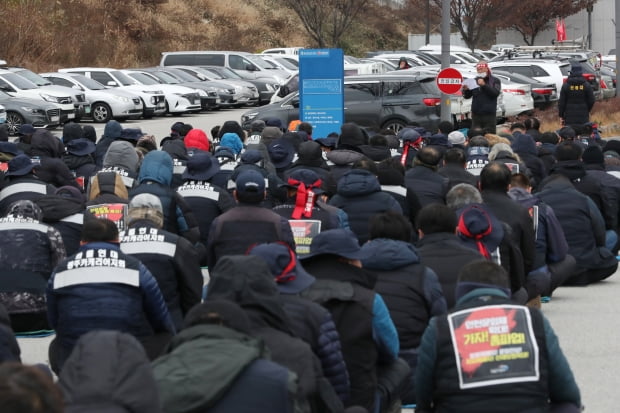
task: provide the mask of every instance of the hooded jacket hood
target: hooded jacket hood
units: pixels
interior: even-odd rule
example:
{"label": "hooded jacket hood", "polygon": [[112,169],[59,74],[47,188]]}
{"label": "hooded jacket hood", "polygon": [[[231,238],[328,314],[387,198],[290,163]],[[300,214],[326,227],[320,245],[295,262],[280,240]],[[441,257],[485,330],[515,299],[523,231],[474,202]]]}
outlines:
{"label": "hooded jacket hood", "polygon": [[582,161],[578,160],[570,160],[566,161],[558,161],[552,168],[550,174],[560,174],[567,177],[572,181],[582,178],[586,175],[586,170],[584,165]]}
{"label": "hooded jacket hood", "polygon": [[388,271],[398,269],[408,265],[420,263],[420,259],[415,248],[412,244],[398,240],[380,238],[374,239],[366,243],[362,246],[362,250],[367,257],[361,261],[364,268],[372,270],[383,270]]}
{"label": "hooded jacket hood", "polygon": [[163,151],[150,151],[144,158],[140,170],[138,179],[140,184],[146,181],[153,181],[169,187],[172,181],[173,173],[173,161],[169,154]]}
{"label": "hooded jacket hood", "polygon": [[337,192],[338,194],[346,197],[363,195],[381,191],[381,187],[378,180],[370,171],[359,169],[353,169],[345,174],[338,182],[337,187]]}
{"label": "hooded jacket hood", "polygon": [[205,151],[210,151],[210,144],[208,138],[206,134],[203,130],[199,129],[191,129],[185,137],[183,141],[186,148],[193,148]]}
{"label": "hooded jacket hood", "polygon": [[515,133],[513,136],[514,138],[511,146],[514,152],[518,154],[524,153],[533,155],[537,157],[537,149],[536,144],[533,138],[529,134]]}
{"label": "hooded jacket hood", "polygon": [[282,331],[289,332],[287,318],[279,297],[279,292],[270,269],[266,262],[258,256],[224,256],[217,263],[211,274],[206,300],[215,299],[221,299],[233,301],[240,305],[247,313],[252,323],[253,327],[258,328],[267,326]]}
{"label": "hooded jacket hood", "polygon": [[65,146],[72,140],[84,138],[84,132],[82,126],[74,122],[70,122],[64,125],[63,130],[62,140]]}
{"label": "hooded jacket hood", "polygon": [[167,140],[162,147],[162,151],[166,152],[174,159],[184,160],[188,160],[189,158],[185,144],[183,140],[177,139]]}
{"label": "hooded jacket hood", "polygon": [[516,201],[525,207],[530,208],[538,203],[538,199],[534,197],[534,196],[524,189],[517,187],[512,187],[508,192],[509,197]]}
{"label": "hooded jacket hood", "polygon": [[93,179],[90,186],[89,200],[94,200],[101,197],[103,195],[110,195],[114,197],[110,202],[127,201],[129,197],[127,187],[125,186],[121,176],[114,172],[99,172]]}
{"label": "hooded jacket hood", "polygon": [[31,156],[36,156],[56,158],[60,158],[65,151],[64,145],[56,136],[52,135],[50,131],[43,129],[37,129],[33,135],[31,141],[31,145],[30,152]]}
{"label": "hooded jacket hood", "polygon": [[337,145],[337,149],[349,149],[353,150],[360,151],[360,147],[368,144],[368,139],[366,135],[362,129],[357,125],[353,123],[346,123],[341,126],[341,133],[338,140]]}
{"label": "hooded jacket hood", "polygon": [[88,333],[79,339],[70,356],[65,363],[59,377],[59,384],[63,392],[67,406],[66,412],[150,412],[157,413],[161,412],[157,387],[149,360],[142,345],[131,335],[119,332],[102,330]]}
{"label": "hooded jacket hood", "polygon": [[363,153],[351,150],[345,149],[337,149],[339,150],[334,150],[327,153],[327,157],[329,161],[336,165],[350,165],[357,161],[362,159],[366,157]]}
{"label": "hooded jacket hood", "polygon": [[102,137],[113,138],[111,139],[116,139],[120,137],[122,132],[122,126],[118,121],[114,120],[111,120],[106,123]]}
{"label": "hooded jacket hood", "polygon": [[126,141],[118,140],[111,143],[105,155],[103,162],[103,168],[112,167],[118,167],[134,173],[137,172],[139,161],[139,157],[133,145]]}

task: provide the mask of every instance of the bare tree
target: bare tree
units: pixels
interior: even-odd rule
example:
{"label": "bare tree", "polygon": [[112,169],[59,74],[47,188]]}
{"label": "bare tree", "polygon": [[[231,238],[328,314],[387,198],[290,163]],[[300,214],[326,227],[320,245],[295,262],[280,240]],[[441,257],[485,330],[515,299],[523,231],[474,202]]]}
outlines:
{"label": "bare tree", "polygon": [[305,29],[316,43],[319,48],[328,47],[338,47],[341,39],[344,34],[350,27],[362,9],[368,4],[370,0],[280,0],[282,4],[291,9],[298,15]]}
{"label": "bare tree", "polygon": [[[451,22],[459,31],[463,39],[469,48],[473,50],[488,32],[504,25],[505,20],[514,14],[518,7],[513,7],[517,0],[452,0],[450,3],[450,12]],[[436,12],[441,14],[441,8],[442,0],[433,0]],[[523,4],[523,0],[518,3]]]}
{"label": "bare tree", "polygon": [[526,44],[533,45],[538,34],[553,27],[554,22],[557,17],[563,18],[574,14],[592,5],[596,0],[528,0],[520,2],[519,12],[514,14],[514,18],[510,20],[511,24],[506,26],[519,32]]}

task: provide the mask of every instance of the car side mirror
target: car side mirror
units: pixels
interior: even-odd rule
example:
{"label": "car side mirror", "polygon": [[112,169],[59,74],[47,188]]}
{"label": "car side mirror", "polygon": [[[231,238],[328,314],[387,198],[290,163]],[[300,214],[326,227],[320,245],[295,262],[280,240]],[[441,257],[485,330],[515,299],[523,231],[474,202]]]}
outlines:
{"label": "car side mirror", "polygon": [[291,103],[294,108],[299,108],[300,104],[299,98],[296,98],[292,100]]}
{"label": "car side mirror", "polygon": [[108,86],[115,87],[119,86],[117,84],[117,82],[113,81],[108,81],[106,84]]}
{"label": "car side mirror", "polygon": [[257,69],[257,67],[256,66],[252,64],[248,64],[245,69],[248,71],[256,71]]}

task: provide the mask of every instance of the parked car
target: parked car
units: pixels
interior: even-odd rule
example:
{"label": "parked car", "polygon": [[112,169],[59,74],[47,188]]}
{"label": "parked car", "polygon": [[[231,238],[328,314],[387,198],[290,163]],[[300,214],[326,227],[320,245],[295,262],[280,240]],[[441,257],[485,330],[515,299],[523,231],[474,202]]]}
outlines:
{"label": "parked car", "polygon": [[489,62],[489,66],[492,70],[496,69],[508,72],[521,74],[545,83],[554,83],[559,94],[562,86],[570,71],[570,63],[566,60],[519,59],[512,59],[510,60],[497,61],[493,60]]}
{"label": "parked car", "polygon": [[166,113],[165,97],[163,92],[160,88],[147,85],[141,85],[117,69],[109,68],[81,67],[76,68],[68,68],[60,69],[59,72],[64,73],[78,73],[90,78],[96,80],[105,86],[111,88],[120,88],[136,94],[141,98],[143,105],[143,112],[142,116],[145,118],[150,118],[154,116],[160,116]]}
{"label": "parked car", "polygon": [[220,100],[216,88],[203,82],[193,81],[191,77],[188,77],[190,80],[159,67],[152,67],[139,69],[154,77],[163,84],[181,85],[196,89],[200,95],[201,109],[204,110],[209,110],[219,108]]}
{"label": "parked car", "polygon": [[234,87],[228,84],[217,81],[213,81],[203,80],[191,73],[185,71],[177,67],[162,67],[161,69],[187,82],[196,83],[201,83],[209,86],[217,92],[218,98],[218,102],[217,109],[234,107],[237,103],[236,91]]}
{"label": "parked car", "polygon": [[74,121],[79,121],[81,118],[90,115],[91,107],[84,94],[79,90],[53,84],[48,80],[42,77],[38,74],[22,67],[9,67],[6,69],[31,81],[43,90],[53,90],[64,94],[68,94],[73,98],[76,116]]}
{"label": "parked car", "polygon": [[494,69],[493,74],[500,75],[516,83],[529,84],[531,85],[531,92],[535,108],[544,109],[558,103],[559,95],[556,87],[554,83],[545,83],[517,73],[513,73],[505,71],[495,70]]}
{"label": "parked car", "polygon": [[201,110],[200,97],[197,90],[185,86],[177,85],[163,84],[158,80],[140,71],[134,70],[122,70],[122,72],[135,80],[140,84],[154,86],[162,90],[165,96],[166,106],[166,112],[172,114],[179,114],[191,112],[197,112]]}
{"label": "parked car", "polygon": [[200,66],[219,74],[223,79],[235,79],[248,81],[256,87],[259,94],[259,98],[258,105],[262,105],[268,103],[275,92],[280,85],[275,83],[270,79],[263,78],[251,79],[245,79],[231,69],[221,66]]}
{"label": "parked car", "polygon": [[257,56],[261,57],[263,60],[272,65],[272,67],[276,69],[285,71],[292,74],[297,72],[299,70],[299,66],[282,57],[277,54],[263,54],[265,55],[258,54]]}
{"label": "parked car", "polygon": [[40,75],[54,84],[73,88],[83,91],[87,100],[91,106],[91,110],[89,116],[95,123],[105,123],[112,119],[122,120],[127,119],[136,119],[140,118],[143,112],[143,106],[141,98],[136,94],[117,88],[106,89],[105,86],[95,80],[76,73],[70,73],[48,72]]}
{"label": "parked car", "polygon": [[[344,117],[346,122],[354,122],[362,127],[383,129],[388,128],[397,132],[404,127],[414,122],[430,130],[435,130],[440,120],[440,106],[441,98],[433,74],[420,74],[414,75],[410,73],[399,76],[386,75],[352,76],[344,78]],[[289,125],[290,121],[299,119],[299,109],[300,99],[298,93],[292,93],[280,102],[253,109],[243,114],[241,120],[242,125],[245,129],[249,129],[253,120],[274,117],[279,118],[284,125]]]}
{"label": "parked car", "polygon": [[220,66],[227,67],[235,71],[241,76],[246,79],[269,78],[273,80],[275,84],[280,84],[289,77],[289,73],[280,70],[274,69],[260,57],[247,52],[229,51],[178,51],[176,52],[163,52],[160,64],[162,66],[176,66],[180,65],[189,66]]}
{"label": "parked car", "polygon": [[13,97],[36,99],[52,103],[56,105],[59,109],[59,123],[75,120],[76,114],[73,99],[69,93],[59,92],[52,90],[45,90],[41,89],[35,84],[19,75],[7,70],[0,70],[0,89]]}
{"label": "parked car", "polygon": [[6,122],[7,118],[7,113],[6,108],[2,105],[0,103],[0,124],[2,124]]}
{"label": "parked car", "polygon": [[257,105],[259,98],[259,94],[257,89],[253,84],[241,79],[226,79],[217,73],[208,69],[197,66],[173,66],[171,67],[180,69],[204,81],[216,82],[229,92],[230,88],[234,89],[234,93],[229,102],[225,103],[234,103],[234,107],[241,107],[245,105]]}
{"label": "parked car", "polygon": [[25,123],[31,124],[37,128],[57,127],[60,123],[60,108],[56,104],[39,99],[13,97],[6,93],[0,90],[0,104],[6,108],[6,122],[8,129],[10,135],[16,135],[21,125]]}

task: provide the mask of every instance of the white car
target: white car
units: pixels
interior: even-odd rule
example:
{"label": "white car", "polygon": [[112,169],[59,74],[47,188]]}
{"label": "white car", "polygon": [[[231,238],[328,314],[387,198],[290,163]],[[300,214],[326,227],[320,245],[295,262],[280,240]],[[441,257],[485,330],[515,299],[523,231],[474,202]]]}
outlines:
{"label": "white car", "polygon": [[143,112],[143,106],[141,98],[137,94],[116,88],[107,89],[100,83],[94,80],[79,74],[69,73],[43,73],[40,75],[54,84],[69,87],[83,91],[91,107],[90,117],[97,123],[105,123],[112,119],[135,119],[140,118]]}
{"label": "white car", "polygon": [[540,81],[544,83],[555,83],[558,92],[560,91],[564,82],[568,75],[571,67],[569,62],[565,60],[560,61],[539,59],[532,60],[518,59],[511,59],[513,60],[495,61],[488,62],[492,71],[495,67],[504,71],[521,74]]}
{"label": "white car", "polygon": [[123,70],[121,71],[142,85],[148,85],[155,86],[163,91],[166,99],[166,108],[168,113],[175,114],[181,113],[196,112],[201,110],[201,101],[200,96],[197,90],[184,86],[179,85],[163,84],[152,76],[140,71],[134,70]]}
{"label": "white car", "polygon": [[9,67],[8,70],[21,76],[32,82],[43,90],[48,90],[70,95],[73,99],[76,112],[76,116],[75,120],[78,121],[83,117],[89,116],[91,109],[89,102],[86,99],[85,95],[82,91],[67,87],[53,84],[48,80],[42,77],[38,74],[22,67]]}
{"label": "white car", "polygon": [[52,90],[45,90],[41,89],[35,84],[19,75],[7,70],[0,70],[0,89],[14,97],[28,98],[32,98],[52,103],[59,107],[60,111],[60,122],[63,123],[69,121],[74,120],[76,116],[76,112],[73,100],[70,94],[59,92]]}
{"label": "white car", "polygon": [[150,118],[154,116],[163,116],[166,112],[166,105],[165,96],[162,90],[158,86],[141,85],[131,78],[117,69],[109,68],[79,67],[75,68],[70,68],[58,69],[62,73],[78,73],[95,80],[109,88],[119,88],[136,94],[141,98],[143,105],[143,112],[142,116],[145,118]]}
{"label": "white car", "polygon": [[277,54],[258,54],[261,58],[273,66],[273,68],[285,71],[291,73],[291,74],[295,73],[299,70],[298,61],[297,65],[285,58],[281,57]]}

